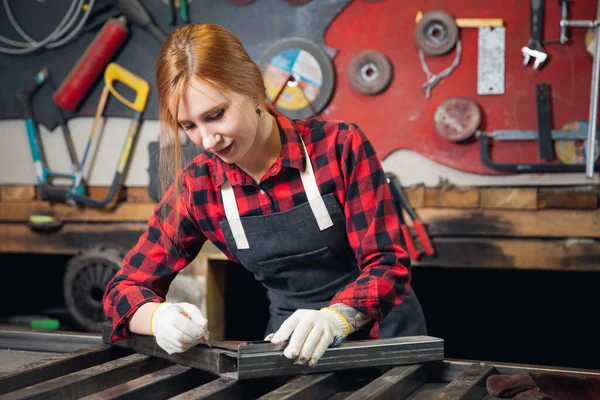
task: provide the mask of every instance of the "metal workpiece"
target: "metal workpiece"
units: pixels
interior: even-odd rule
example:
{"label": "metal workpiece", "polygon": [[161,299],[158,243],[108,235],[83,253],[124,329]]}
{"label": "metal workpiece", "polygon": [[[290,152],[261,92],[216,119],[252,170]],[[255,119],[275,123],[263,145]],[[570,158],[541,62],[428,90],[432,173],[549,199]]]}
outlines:
{"label": "metal workpiece", "polygon": [[102,339],[100,334],[57,331],[32,330],[8,326],[6,327],[0,327],[0,348],[5,349],[31,351],[39,351],[59,353],[65,353],[74,351],[102,343]]}
{"label": "metal workpiece", "polygon": [[381,376],[346,398],[346,400],[386,399],[405,399],[423,385],[427,379],[425,368],[422,364],[406,366],[398,366],[393,368]]}
{"label": "metal workpiece", "polygon": [[244,379],[268,376],[295,374],[310,372],[321,372],[347,369],[395,365],[411,364],[442,360],[444,356],[444,343],[442,339],[426,336],[415,336],[388,339],[370,340],[361,340],[344,342],[337,347],[327,349],[316,365],[311,367],[296,364],[283,356],[283,345],[259,344],[240,345],[238,353],[237,371],[231,376],[237,379]]}
{"label": "metal workpiece", "polygon": [[[113,342],[115,346],[124,347],[145,354],[162,358],[166,360],[206,371],[213,374],[238,380],[266,377],[291,375],[309,372],[313,373],[347,369],[394,365],[400,365],[442,360],[444,356],[444,343],[442,339],[426,336],[420,336],[373,340],[347,341],[338,346],[327,349],[316,365],[312,367],[296,364],[282,355],[286,344],[275,344],[268,342],[212,342],[210,347],[201,343],[183,353],[168,354],[157,345],[154,337],[135,334],[134,338]],[[106,324],[103,328],[103,340],[109,344],[110,328]]]}

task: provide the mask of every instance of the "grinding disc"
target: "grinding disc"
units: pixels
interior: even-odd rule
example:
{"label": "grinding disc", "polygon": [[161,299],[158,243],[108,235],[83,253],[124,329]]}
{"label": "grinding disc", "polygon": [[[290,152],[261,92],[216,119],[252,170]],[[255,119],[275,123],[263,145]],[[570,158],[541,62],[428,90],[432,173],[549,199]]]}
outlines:
{"label": "grinding disc", "polygon": [[414,39],[417,46],[427,54],[432,55],[443,55],[453,49],[458,40],[458,27],[453,17],[446,12],[439,10],[426,12],[416,25],[414,33]]}
{"label": "grinding disc", "polygon": [[[580,164],[585,164],[587,159],[586,154],[586,148],[587,140],[555,140],[554,146],[557,157],[563,164],[571,165]],[[567,131],[587,131],[588,127],[588,121],[572,121],[565,124],[561,129]],[[595,160],[597,160],[600,152],[600,147],[598,141],[595,142]]]}
{"label": "grinding disc", "polygon": [[593,28],[588,28],[586,31],[585,39],[584,40],[587,52],[593,57],[594,57],[595,49],[595,29]]}
{"label": "grinding disc", "polygon": [[317,44],[309,40],[301,38],[286,38],[276,42],[265,51],[259,63],[265,82],[267,97],[267,102],[271,103],[281,91],[281,94],[274,106],[289,118],[296,119],[308,118],[320,113],[326,106],[330,100],[333,93],[335,80],[332,62],[325,51]]}
{"label": "grinding disc", "polygon": [[453,142],[461,142],[473,136],[476,132],[481,122],[481,109],[475,101],[466,97],[457,96],[448,98],[437,107],[434,114],[434,127],[438,134],[447,139]]}
{"label": "grinding disc", "polygon": [[388,87],[391,82],[393,73],[391,64],[388,58],[380,52],[373,50],[368,50],[360,53],[352,60],[349,66],[349,76],[350,82],[354,88],[364,94],[373,95],[381,93]]}
{"label": "grinding disc", "polygon": [[311,0],[284,0],[288,3],[294,6],[299,6],[307,3]]}

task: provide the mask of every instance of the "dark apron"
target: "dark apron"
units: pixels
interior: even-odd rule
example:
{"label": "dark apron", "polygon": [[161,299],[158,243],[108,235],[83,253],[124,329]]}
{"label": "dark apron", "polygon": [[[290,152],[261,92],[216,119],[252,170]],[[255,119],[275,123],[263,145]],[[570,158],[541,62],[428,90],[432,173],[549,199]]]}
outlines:
{"label": "dark apron", "polygon": [[[309,201],[312,193],[313,204],[306,202],[286,211],[259,216],[240,217],[233,205],[233,191],[228,181],[224,185],[230,192],[228,199],[223,195],[228,220],[219,222],[228,247],[236,259],[255,276],[267,290],[267,296],[270,302],[270,318],[265,334],[276,332],[283,322],[297,309],[318,309],[328,305],[333,297],[348,284],[356,280],[360,273],[356,258],[349,245],[345,225],[345,216],[333,194],[320,196],[311,166],[303,172],[303,182]],[[380,324],[380,338],[422,335],[427,334],[423,312],[412,288],[405,296],[402,304],[394,308]],[[353,338],[368,337],[369,328],[364,327]],[[324,219],[330,222],[326,228],[319,227]],[[307,156],[307,167],[311,163]],[[322,218],[318,224],[319,214]]]}

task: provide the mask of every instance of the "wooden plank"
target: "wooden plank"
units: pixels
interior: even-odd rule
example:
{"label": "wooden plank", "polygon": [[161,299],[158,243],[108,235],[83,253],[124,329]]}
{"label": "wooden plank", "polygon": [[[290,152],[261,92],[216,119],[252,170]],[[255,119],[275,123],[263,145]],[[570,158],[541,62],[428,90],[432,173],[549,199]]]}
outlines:
{"label": "wooden plank", "polygon": [[409,203],[413,208],[420,207],[425,207],[425,187],[421,185],[412,187],[402,188],[404,194]]}
{"label": "wooden plank", "polygon": [[31,185],[2,185],[0,188],[0,201],[30,201],[35,200],[36,196],[36,187]]}
{"label": "wooden plank", "polygon": [[127,202],[133,202],[140,203],[138,202],[146,203],[144,202],[151,203],[155,203],[155,201],[151,198],[147,187],[127,187]]}
{"label": "wooden plank", "polygon": [[123,224],[67,224],[58,232],[47,234],[33,232],[25,224],[0,224],[0,252],[9,253],[28,253],[33,252],[43,254],[75,254],[82,249],[95,244],[106,243],[116,244],[126,248],[132,247],[148,226],[144,223],[125,223]]}
{"label": "wooden plank", "polygon": [[436,256],[423,258],[413,262],[415,266],[475,268],[523,269],[574,271],[600,271],[600,241],[587,239],[577,240],[492,239],[488,238],[437,238],[433,240],[436,251]]}
{"label": "wooden plank", "polygon": [[65,222],[69,221],[104,222],[127,222],[142,221],[147,222],[156,207],[156,203],[131,203],[125,202],[110,210],[88,207],[75,207],[64,204],[53,204],[43,201],[31,201],[27,202],[0,202],[0,220],[5,221],[16,222],[20,221],[24,222],[28,220],[29,216],[35,214],[51,214],[58,220]]}
{"label": "wooden plank", "polygon": [[478,189],[464,189],[452,188],[448,189],[430,188],[426,188],[425,193],[425,207],[439,207],[462,208],[475,208],[479,207],[480,201],[480,193]]}
{"label": "wooden plank", "polygon": [[519,237],[579,237],[600,238],[600,210],[540,210],[536,211],[496,210],[472,210],[429,208],[416,209],[417,214],[426,225],[430,236],[482,236]]}
{"label": "wooden plank", "polygon": [[[92,198],[98,200],[103,200],[109,196],[110,187],[106,186],[88,186],[87,189],[87,195]],[[112,205],[117,202],[125,201],[127,197],[127,188],[123,187],[119,187],[112,201],[110,201],[108,207]]]}
{"label": "wooden plank", "polygon": [[598,192],[594,190],[554,189],[555,188],[540,188],[538,196],[538,207],[541,209],[594,209],[598,208]]}
{"label": "wooden plank", "polygon": [[537,190],[534,188],[482,188],[480,191],[480,205],[482,208],[505,209],[537,209]]}

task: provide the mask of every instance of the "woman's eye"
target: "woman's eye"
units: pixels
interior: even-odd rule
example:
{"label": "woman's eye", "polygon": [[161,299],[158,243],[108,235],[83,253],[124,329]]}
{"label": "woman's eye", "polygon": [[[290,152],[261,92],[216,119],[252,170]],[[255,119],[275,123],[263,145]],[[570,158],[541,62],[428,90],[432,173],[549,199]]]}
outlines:
{"label": "woman's eye", "polygon": [[184,126],[184,130],[187,131],[192,129],[193,127],[194,129],[195,124],[191,124],[187,126]]}
{"label": "woman's eye", "polygon": [[213,121],[221,119],[223,117],[225,109],[223,107],[217,114],[212,116],[208,118],[211,121]]}

